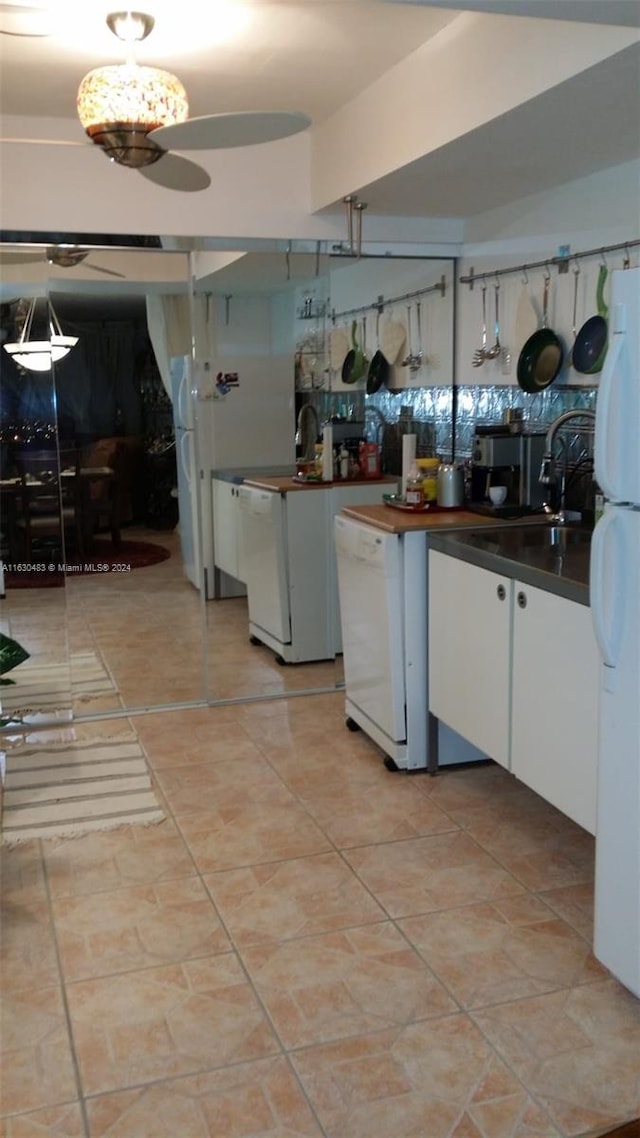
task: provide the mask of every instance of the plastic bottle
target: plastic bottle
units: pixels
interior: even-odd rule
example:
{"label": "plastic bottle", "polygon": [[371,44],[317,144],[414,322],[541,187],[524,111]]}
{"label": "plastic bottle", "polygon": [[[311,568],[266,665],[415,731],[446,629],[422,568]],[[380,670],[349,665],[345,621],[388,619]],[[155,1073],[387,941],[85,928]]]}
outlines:
{"label": "plastic bottle", "polygon": [[437,476],[440,463],[439,458],[425,458],[417,460],[417,465],[422,475],[423,481],[424,497],[426,502],[435,503],[437,500]]}
{"label": "plastic bottle", "polygon": [[423,474],[415,463],[411,468],[407,477],[406,488],[406,505],[414,509],[422,509],[425,503],[423,483]]}
{"label": "plastic bottle", "polygon": [[339,470],[341,479],[347,480],[349,476],[349,452],[343,443],[339,455]]}

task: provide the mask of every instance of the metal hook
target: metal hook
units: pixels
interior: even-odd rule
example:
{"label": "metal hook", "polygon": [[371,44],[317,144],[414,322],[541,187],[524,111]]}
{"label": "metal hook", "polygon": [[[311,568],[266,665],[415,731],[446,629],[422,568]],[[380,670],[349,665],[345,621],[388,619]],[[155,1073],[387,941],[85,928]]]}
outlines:
{"label": "metal hook", "polygon": [[607,263],[606,261],[604,248],[600,250],[600,262],[602,267],[607,268]]}
{"label": "metal hook", "polygon": [[580,274],[581,271],[579,261],[579,259],[576,255],[574,259],[575,261],[575,267],[573,271],[576,276]]}
{"label": "metal hook", "polygon": [[545,280],[549,281],[551,276],[550,269],[549,260],[545,261]]}
{"label": "metal hook", "polygon": [[495,276],[496,279],[494,287],[496,291],[500,289],[500,275],[498,271],[496,271]]}
{"label": "metal hook", "polygon": [[528,285],[529,281],[527,270],[527,265],[523,266],[523,275],[522,282],[524,285]]}
{"label": "metal hook", "polygon": [[629,248],[627,244],[625,244],[624,249],[623,269],[625,270],[629,269],[630,265],[630,257]]}

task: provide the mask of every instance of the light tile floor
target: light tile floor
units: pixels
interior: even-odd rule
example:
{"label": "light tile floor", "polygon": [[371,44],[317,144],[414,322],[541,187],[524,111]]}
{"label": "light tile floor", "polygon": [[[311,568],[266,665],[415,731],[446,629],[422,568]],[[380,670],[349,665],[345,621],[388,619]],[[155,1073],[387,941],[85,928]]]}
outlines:
{"label": "light tile floor", "polygon": [[[167,818],[158,826],[128,828],[61,842],[36,842],[4,852],[2,946],[2,1109],[4,1138],[568,1138],[599,1134],[640,1114],[640,1005],[590,954],[594,840],[494,764],[442,772],[436,777],[387,772],[375,744],[344,727],[344,696],[338,693],[79,723],[65,730],[85,739],[139,735]],[[153,674],[157,653],[149,636],[145,668]]]}

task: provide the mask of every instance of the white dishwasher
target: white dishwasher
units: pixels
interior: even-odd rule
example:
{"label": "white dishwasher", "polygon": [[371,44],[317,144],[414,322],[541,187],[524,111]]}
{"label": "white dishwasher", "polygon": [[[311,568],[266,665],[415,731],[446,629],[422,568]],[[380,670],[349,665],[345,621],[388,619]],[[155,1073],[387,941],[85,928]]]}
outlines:
{"label": "white dishwasher", "polygon": [[283,498],[277,493],[241,485],[239,491],[241,537],[244,573],[247,585],[249,617],[250,623],[283,645],[291,641],[291,634],[287,564],[287,540]]}
{"label": "white dishwasher", "polygon": [[335,520],[335,542],[341,609],[343,661],[348,699],[368,721],[376,724],[392,741],[406,738],[405,691],[403,672],[404,648],[402,590],[402,547],[398,535],[381,533],[338,516]]}
{"label": "white dishwasher", "polygon": [[484,754],[443,723],[428,714],[428,534],[426,530],[392,534],[339,514],[333,522],[341,617],[347,724],[351,731],[361,727],[385,752],[385,764],[391,769],[415,770],[487,759]]}

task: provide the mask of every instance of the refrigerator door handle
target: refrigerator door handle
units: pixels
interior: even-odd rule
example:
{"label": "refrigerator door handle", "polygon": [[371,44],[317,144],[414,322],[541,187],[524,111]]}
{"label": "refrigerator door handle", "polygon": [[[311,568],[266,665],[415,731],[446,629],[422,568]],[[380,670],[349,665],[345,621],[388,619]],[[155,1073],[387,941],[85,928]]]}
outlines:
{"label": "refrigerator door handle", "polygon": [[[590,581],[592,622],[596,639],[604,665],[612,669],[617,666],[625,626],[625,590],[628,586],[625,567],[630,563],[625,555],[625,528],[623,519],[615,508],[609,507],[595,528],[591,545]],[[612,566],[611,578],[607,580],[605,560],[608,548]]]}
{"label": "refrigerator door handle", "polygon": [[624,333],[620,332],[612,336],[612,342],[601,375],[597,400],[597,409],[594,448],[594,466],[596,479],[604,494],[611,500],[619,500],[618,473],[617,463],[622,449],[621,443],[622,425],[624,421],[624,411],[622,405],[624,391],[618,370],[625,339]]}
{"label": "refrigerator door handle", "polygon": [[194,476],[192,457],[192,450],[189,444],[189,436],[188,432],[182,432],[180,442],[180,455],[183,469],[184,469],[189,486],[193,487]]}

